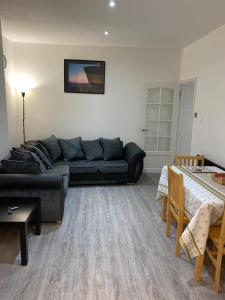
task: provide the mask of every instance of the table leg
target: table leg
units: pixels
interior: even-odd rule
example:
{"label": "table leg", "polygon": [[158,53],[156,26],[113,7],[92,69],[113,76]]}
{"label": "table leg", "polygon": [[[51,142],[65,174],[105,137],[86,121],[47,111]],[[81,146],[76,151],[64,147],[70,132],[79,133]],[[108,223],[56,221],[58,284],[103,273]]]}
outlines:
{"label": "table leg", "polygon": [[35,212],[35,233],[36,235],[40,235],[41,233],[41,202],[39,199],[38,202]]}
{"label": "table leg", "polygon": [[201,273],[204,259],[204,255],[201,255],[196,258],[195,271],[195,279],[198,281],[202,280],[201,279]]}
{"label": "table leg", "polygon": [[20,227],[20,239],[21,255],[21,265],[27,265],[28,261],[28,251],[27,234],[27,225],[26,223],[22,223]]}
{"label": "table leg", "polygon": [[167,217],[166,219],[167,205],[167,197],[165,197],[167,196],[163,197],[163,204],[161,214],[161,219],[162,221],[166,221]]}

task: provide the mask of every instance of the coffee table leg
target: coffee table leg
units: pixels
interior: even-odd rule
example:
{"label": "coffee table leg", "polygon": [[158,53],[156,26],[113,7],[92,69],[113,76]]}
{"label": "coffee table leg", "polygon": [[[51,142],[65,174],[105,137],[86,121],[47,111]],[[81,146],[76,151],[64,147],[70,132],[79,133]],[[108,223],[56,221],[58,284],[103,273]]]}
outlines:
{"label": "coffee table leg", "polygon": [[38,204],[35,211],[35,233],[36,235],[40,235],[41,233],[41,206],[40,202],[41,203],[39,199]]}
{"label": "coffee table leg", "polygon": [[28,252],[27,235],[27,225],[26,223],[22,223],[20,227],[20,239],[21,255],[21,265],[27,265],[28,261]]}

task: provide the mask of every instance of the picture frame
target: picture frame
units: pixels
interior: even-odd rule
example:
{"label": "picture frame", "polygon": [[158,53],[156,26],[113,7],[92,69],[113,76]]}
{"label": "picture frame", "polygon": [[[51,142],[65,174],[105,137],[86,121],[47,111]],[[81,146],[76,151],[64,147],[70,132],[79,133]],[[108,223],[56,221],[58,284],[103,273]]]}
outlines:
{"label": "picture frame", "polygon": [[71,93],[94,94],[105,94],[105,61],[88,60],[72,59],[64,59],[64,93]]}

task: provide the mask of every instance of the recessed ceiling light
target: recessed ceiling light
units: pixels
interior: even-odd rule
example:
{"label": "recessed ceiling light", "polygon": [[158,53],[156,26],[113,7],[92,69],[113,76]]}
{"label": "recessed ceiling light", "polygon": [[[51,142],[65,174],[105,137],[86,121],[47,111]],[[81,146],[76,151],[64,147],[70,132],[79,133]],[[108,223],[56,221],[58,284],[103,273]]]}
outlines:
{"label": "recessed ceiling light", "polygon": [[106,31],[105,30],[104,35],[108,36],[106,35],[109,35],[109,33],[110,32]]}
{"label": "recessed ceiling light", "polygon": [[110,0],[109,3],[110,8],[111,7],[115,7],[115,5],[116,5],[114,0]]}

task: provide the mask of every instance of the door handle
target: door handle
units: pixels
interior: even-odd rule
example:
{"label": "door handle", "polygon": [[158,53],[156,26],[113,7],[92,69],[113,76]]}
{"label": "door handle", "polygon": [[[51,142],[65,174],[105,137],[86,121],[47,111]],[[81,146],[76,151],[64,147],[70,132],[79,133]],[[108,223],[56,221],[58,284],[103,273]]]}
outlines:
{"label": "door handle", "polygon": [[149,130],[147,129],[142,129],[143,132],[147,132]]}

